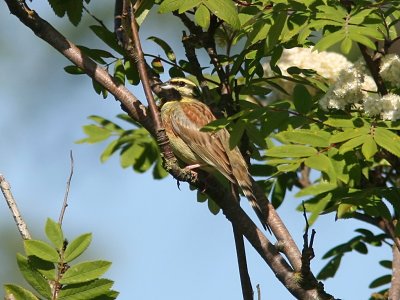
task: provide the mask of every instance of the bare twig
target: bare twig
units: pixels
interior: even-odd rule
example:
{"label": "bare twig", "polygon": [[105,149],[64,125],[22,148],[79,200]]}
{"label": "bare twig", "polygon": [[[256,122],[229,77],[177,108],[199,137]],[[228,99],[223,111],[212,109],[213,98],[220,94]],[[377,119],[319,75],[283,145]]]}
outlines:
{"label": "bare twig", "polygon": [[[242,291],[243,299],[246,300],[253,300],[253,290],[247,264],[247,260],[244,241],[242,233],[240,232],[240,228],[232,223],[232,227],[233,231],[238,264],[239,271]],[[238,189],[235,185],[231,184],[231,189],[232,195],[238,204],[240,204],[240,198],[238,193]]]}
{"label": "bare twig", "polygon": [[313,228],[312,230],[310,240],[309,239],[309,225],[307,217],[306,210],[304,202],[303,203],[303,214],[305,221],[306,225],[305,232],[303,235],[302,264],[301,271],[302,278],[302,282],[305,287],[309,286],[311,283],[311,286],[317,285],[318,283],[312,273],[310,265],[311,260],[315,257],[313,246],[314,239],[316,232]]}
{"label": "bare twig", "polygon": [[3,175],[1,173],[0,176],[0,189],[1,189],[8,206],[12,214],[17,227],[20,234],[24,240],[28,240],[32,238],[28,230],[27,225],[23,219],[21,214],[18,208],[15,200],[12,194],[10,185]]}
{"label": "bare twig", "polygon": [[398,248],[394,246],[393,246],[392,250],[393,250],[392,270],[392,274],[391,285],[389,289],[389,300],[393,300],[400,299],[400,252]]}
{"label": "bare twig", "polygon": [[74,161],[72,151],[71,149],[70,154],[70,173],[68,178],[65,192],[64,199],[62,207],[60,214],[58,223],[62,226],[63,219],[65,212],[66,209],[68,205],[68,198],[70,187],[74,169]]}
{"label": "bare twig", "polygon": [[257,300],[261,300],[261,289],[259,284],[256,285],[257,293]]}

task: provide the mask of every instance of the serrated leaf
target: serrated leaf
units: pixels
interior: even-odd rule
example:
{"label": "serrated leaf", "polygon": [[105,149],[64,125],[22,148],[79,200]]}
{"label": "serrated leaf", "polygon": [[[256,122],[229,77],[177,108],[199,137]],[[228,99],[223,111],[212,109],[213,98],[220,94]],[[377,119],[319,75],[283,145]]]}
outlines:
{"label": "serrated leaf", "polygon": [[337,209],[337,217],[338,219],[350,217],[352,213],[356,211],[358,207],[356,205],[348,204],[339,204],[338,208]]}
{"label": "serrated leaf", "polygon": [[363,135],[351,139],[343,144],[339,149],[339,153],[345,153],[345,152],[354,150],[354,149],[367,141],[368,135]]}
{"label": "serrated leaf", "polygon": [[204,29],[208,29],[208,28],[210,24],[210,12],[205,5],[201,5],[196,9],[195,16],[195,22]]}
{"label": "serrated leaf", "polygon": [[276,138],[287,143],[289,142],[294,143],[313,146],[314,147],[329,147],[330,143],[329,140],[331,135],[327,132],[319,130],[299,129],[290,131],[282,131],[276,134]]}
{"label": "serrated leaf", "polygon": [[60,224],[56,222],[49,218],[48,217],[45,227],[45,232],[47,237],[53,244],[58,250],[61,250],[63,246],[64,242],[64,238],[62,230]]}
{"label": "serrated leaf", "polygon": [[50,299],[52,295],[50,287],[48,281],[42,276],[43,275],[30,265],[28,258],[18,253],[17,256],[17,263],[20,271],[26,281],[41,295],[47,299]]}
{"label": "serrated leaf", "polygon": [[384,275],[372,281],[370,285],[369,284],[369,288],[374,288],[379,287],[383,285],[389,284],[391,281],[392,276],[390,275]]}
{"label": "serrated leaf", "polygon": [[107,293],[111,288],[113,284],[112,280],[104,279],[99,279],[94,281],[77,284],[68,285],[62,288],[59,294],[58,300],[79,300],[92,299],[99,296]]}
{"label": "serrated leaf", "polygon": [[87,248],[90,244],[92,239],[92,234],[90,233],[86,233],[88,234],[83,234],[74,239],[73,241],[68,244],[64,253],[64,262],[69,262],[73,260],[82,254]]}
{"label": "serrated leaf", "polygon": [[304,162],[307,166],[313,169],[318,170],[327,174],[331,182],[335,182],[336,180],[336,174],[333,165],[331,161],[325,154],[321,153],[319,153],[319,154],[306,158]]}
{"label": "serrated leaf", "polygon": [[6,284],[5,286],[4,284],[5,294],[5,299],[25,300],[38,300],[40,299],[33,294],[33,293],[26,289],[22,287],[16,285],[10,284]]}
{"label": "serrated leaf", "polygon": [[55,263],[59,261],[59,255],[55,249],[50,245],[42,241],[38,240],[25,240],[24,243],[25,253],[26,251],[27,256],[36,256],[46,261],[53,262]]}
{"label": "serrated leaf", "polygon": [[240,22],[237,9],[233,2],[230,0],[202,0],[203,3],[211,12],[213,14],[228,24],[234,29],[240,29]]}
{"label": "serrated leaf", "polygon": [[337,133],[332,135],[329,141],[332,144],[334,144],[346,141],[362,135],[369,133],[369,129],[364,127],[360,128],[354,128],[346,129],[345,131]]}
{"label": "serrated leaf", "polygon": [[374,139],[377,144],[381,147],[385,149],[398,157],[400,157],[400,137],[391,131],[384,128],[378,127],[375,130]]}
{"label": "serrated leaf", "polygon": [[315,148],[307,146],[299,145],[285,145],[281,146],[277,146],[267,150],[267,151],[266,155],[272,157],[306,157],[317,154],[318,152]]}
{"label": "serrated leaf", "polygon": [[176,56],[171,47],[163,40],[157,37],[153,36],[152,36],[147,39],[153,41],[162,48],[166,55],[169,60],[175,63],[176,63]]}
{"label": "serrated leaf", "polygon": [[95,261],[83,262],[70,267],[64,274],[60,282],[62,284],[71,284],[87,282],[98,278],[104,274],[108,270],[111,265],[111,263],[107,261],[97,260],[99,261]]}
{"label": "serrated leaf", "polygon": [[294,196],[299,197],[310,195],[316,195],[324,193],[332,190],[338,187],[336,186],[338,185],[331,183],[324,182],[316,184],[315,184],[302,189]]}
{"label": "serrated leaf", "polygon": [[328,34],[320,39],[316,44],[314,47],[314,50],[322,51],[326,50],[332,46],[340,42],[345,38],[345,34],[344,30],[341,30]]}
{"label": "serrated leaf", "polygon": [[56,267],[54,263],[47,261],[41,259],[35,256],[30,256],[29,259],[29,265],[31,266],[43,275],[46,279],[51,280],[56,280]]}
{"label": "serrated leaf", "polygon": [[367,160],[371,159],[377,152],[378,150],[377,145],[375,141],[372,136],[368,135],[361,149],[364,156]]}

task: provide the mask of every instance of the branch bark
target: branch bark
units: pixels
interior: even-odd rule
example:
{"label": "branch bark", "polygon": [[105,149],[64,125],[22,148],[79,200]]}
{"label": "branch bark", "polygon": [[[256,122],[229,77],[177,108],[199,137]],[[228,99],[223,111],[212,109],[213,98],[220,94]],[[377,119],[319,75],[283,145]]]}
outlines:
{"label": "branch bark", "polygon": [[11,191],[11,189],[10,185],[3,175],[1,173],[0,176],[0,188],[3,194],[9,208],[12,214],[17,227],[20,234],[24,240],[30,240],[31,238],[27,225],[22,216],[18,208],[15,200]]}
{"label": "branch bark", "polygon": [[389,291],[389,295],[388,299],[391,300],[400,299],[400,253],[399,249],[395,246],[393,246],[393,251],[392,270],[392,274],[391,285]]}

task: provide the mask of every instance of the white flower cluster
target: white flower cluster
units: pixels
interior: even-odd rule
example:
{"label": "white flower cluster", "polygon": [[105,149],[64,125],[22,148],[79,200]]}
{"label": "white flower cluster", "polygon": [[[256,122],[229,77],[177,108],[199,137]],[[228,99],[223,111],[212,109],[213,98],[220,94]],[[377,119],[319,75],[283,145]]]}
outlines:
{"label": "white flower cluster", "polygon": [[[378,94],[376,85],[365,66],[362,63],[358,62],[347,69],[342,69],[338,74],[338,78],[330,88],[326,94],[318,101],[321,107],[326,110],[331,109],[344,109],[349,105],[353,105],[353,107],[364,112],[370,116],[378,116],[384,120],[396,120],[400,119],[400,96],[396,94],[390,93],[382,97]],[[382,58],[380,68],[380,74],[385,82],[389,82],[396,87],[400,87],[400,58],[395,54],[391,54]]]}
{"label": "white flower cluster", "polygon": [[384,80],[392,84],[395,88],[400,88],[400,59],[398,55],[396,54],[388,54],[381,59],[380,72],[380,74]]}
{"label": "white flower cluster", "polygon": [[315,51],[311,48],[302,48],[296,47],[289,49],[284,49],[284,50],[277,64],[280,69],[284,75],[288,75],[287,69],[290,67],[297,67],[303,69],[311,69],[315,70],[318,74],[330,80],[335,80],[337,75],[340,71],[340,70],[349,68],[352,64],[348,61],[346,57],[337,53],[324,51],[319,52]]}

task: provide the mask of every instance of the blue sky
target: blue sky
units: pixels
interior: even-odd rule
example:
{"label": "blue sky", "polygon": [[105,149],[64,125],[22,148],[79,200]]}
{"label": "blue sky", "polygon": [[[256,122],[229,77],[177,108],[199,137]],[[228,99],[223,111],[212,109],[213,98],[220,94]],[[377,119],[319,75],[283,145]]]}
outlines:
{"label": "blue sky", "polygon": [[[121,293],[119,299],[162,299],[166,300],[241,299],[240,285],[231,226],[222,214],[212,215],[205,204],[196,202],[196,195],[188,189],[187,184],[181,184],[181,190],[177,189],[176,182],[171,177],[155,182],[149,174],[138,174],[129,169],[122,169],[116,156],[104,164],[100,163],[99,156],[107,143],[92,145],[74,143],[84,136],[81,127],[88,123],[87,116],[96,114],[114,120],[116,114],[121,113],[118,103],[111,97],[104,100],[92,90],[90,80],[83,76],[72,76],[65,73],[62,68],[69,64],[67,60],[34,35],[9,13],[4,2],[0,2],[0,59],[2,67],[0,71],[0,172],[9,180],[21,211],[34,237],[43,239],[43,229],[47,217],[58,219],[69,171],[69,150],[73,151],[75,166],[68,206],[62,227],[69,239],[86,232],[92,232],[94,236],[90,252],[83,259],[106,259],[114,263],[105,276],[115,281],[114,288]],[[345,257],[336,278],[325,281],[326,290],[340,299],[367,299],[371,292],[367,287],[372,280],[387,271],[376,263],[382,259],[390,259],[390,249],[369,248],[371,257],[351,253]],[[315,246],[316,257],[311,264],[316,274],[325,263],[319,259],[330,248],[351,238],[354,230],[363,224],[347,220],[334,221],[334,215],[320,216],[313,228],[317,231]],[[293,299],[251,247],[247,247],[249,267],[253,285],[260,284],[263,299]],[[0,236],[8,236],[0,242],[0,284],[10,281],[9,271],[17,268],[14,257],[5,247],[12,243],[21,249],[21,242],[5,202],[0,200]],[[296,240],[301,246],[304,223],[303,216],[294,209],[301,201],[290,194],[279,212]],[[142,37],[153,35],[169,40],[176,39],[176,28],[167,26],[173,21],[159,15],[155,15],[145,23],[141,32]],[[53,16],[46,1],[33,1],[33,5],[41,15],[51,21],[76,43],[94,35],[77,35],[78,29],[64,25],[67,21]],[[145,51],[157,54],[162,52],[153,44],[144,42]],[[96,14],[100,5],[112,7],[111,2],[102,0],[91,6]],[[143,100],[141,88],[131,87],[132,92]],[[245,200],[242,205],[250,215],[254,217]],[[90,41],[91,45],[99,45],[94,37]],[[95,24],[87,15],[84,21]]]}

